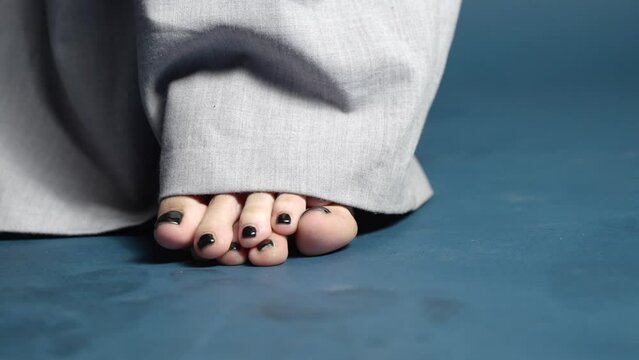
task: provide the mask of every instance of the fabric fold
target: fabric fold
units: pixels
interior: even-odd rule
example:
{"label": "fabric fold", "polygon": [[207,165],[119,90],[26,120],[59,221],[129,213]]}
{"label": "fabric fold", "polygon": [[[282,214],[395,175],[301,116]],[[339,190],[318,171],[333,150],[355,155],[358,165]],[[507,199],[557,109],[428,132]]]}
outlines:
{"label": "fabric fold", "polygon": [[159,198],[175,195],[259,191],[290,192],[319,197],[379,213],[403,213],[417,208],[433,194],[427,179],[413,154],[444,69],[460,5],[460,0],[398,0],[348,1],[277,0],[271,1],[174,0],[100,1],[26,0],[0,2],[0,153],[0,231],[52,234],[93,234],[138,224],[152,217]]}
{"label": "fabric fold", "polygon": [[425,120],[443,72],[459,9],[459,1],[390,1],[354,2],[347,8],[337,1],[309,2],[279,1],[269,3],[242,1],[237,2],[195,1],[186,6],[176,1],[144,1],[139,19],[141,86],[150,121],[161,144],[160,196],[247,191],[283,191],[315,196],[375,212],[402,213],[413,210],[425,202],[432,193],[426,177],[413,155]]}

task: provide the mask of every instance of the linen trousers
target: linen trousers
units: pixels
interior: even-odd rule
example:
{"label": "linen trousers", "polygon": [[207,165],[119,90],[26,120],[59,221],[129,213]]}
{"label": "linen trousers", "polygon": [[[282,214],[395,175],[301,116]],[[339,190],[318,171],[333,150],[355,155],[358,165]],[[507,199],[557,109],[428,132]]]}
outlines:
{"label": "linen trousers", "polygon": [[52,234],[93,234],[142,223],[153,216],[160,198],[177,195],[264,191],[295,193],[318,197],[373,212],[396,214],[416,210],[433,192],[414,152],[444,70],[460,7],[460,0],[267,0],[154,0],[82,0],[2,0],[0,10],[0,231]]}

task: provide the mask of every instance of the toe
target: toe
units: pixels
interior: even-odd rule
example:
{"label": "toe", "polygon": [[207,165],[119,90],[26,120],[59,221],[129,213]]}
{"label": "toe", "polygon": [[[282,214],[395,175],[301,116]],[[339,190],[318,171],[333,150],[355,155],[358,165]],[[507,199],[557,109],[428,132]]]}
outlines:
{"label": "toe", "polygon": [[[246,263],[248,256],[248,249],[242,247],[235,238],[231,243],[227,252],[223,255],[217,258],[217,262],[223,265],[240,265]],[[239,224],[236,222],[233,229],[233,233],[237,235],[237,229]]]}
{"label": "toe", "polygon": [[254,247],[262,241],[268,238],[272,234],[271,223],[271,216],[274,200],[274,196],[269,193],[257,192],[249,195],[246,200],[241,212],[239,224],[239,241],[242,246],[246,248],[250,248]]}
{"label": "toe", "polygon": [[302,254],[310,256],[319,255],[331,252],[343,247],[350,243],[355,237],[357,233],[357,224],[352,214],[347,207],[336,205],[328,205],[309,208],[301,217],[298,224],[296,238],[297,247]]}
{"label": "toe", "polygon": [[157,242],[162,246],[169,249],[179,249],[189,247],[192,243],[194,232],[206,209],[206,205],[203,203],[201,198],[193,196],[176,196],[163,199],[159,206],[159,215],[156,221],[154,233]]}
{"label": "toe", "polygon": [[271,218],[271,224],[273,231],[281,235],[287,236],[292,234],[296,231],[299,218],[306,208],[306,201],[304,197],[299,195],[283,193],[277,196],[274,203]]}
{"label": "toe", "polygon": [[248,253],[248,256],[251,263],[256,266],[272,266],[281,264],[286,261],[288,254],[288,244],[287,237],[274,233],[268,238],[263,240],[256,246],[250,249]]}
{"label": "toe", "polygon": [[220,194],[213,197],[208,206],[194,234],[194,250],[198,257],[205,259],[214,259],[222,256],[229,251],[232,242],[237,242],[234,230],[234,224],[238,219],[241,209],[241,205],[236,195],[230,194]]}

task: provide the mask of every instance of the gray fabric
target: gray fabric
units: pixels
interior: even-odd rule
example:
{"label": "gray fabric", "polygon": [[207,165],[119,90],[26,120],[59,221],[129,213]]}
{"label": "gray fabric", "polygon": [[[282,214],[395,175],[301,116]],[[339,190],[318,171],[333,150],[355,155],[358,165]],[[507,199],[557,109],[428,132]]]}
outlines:
{"label": "gray fabric", "polygon": [[126,8],[127,1],[48,1],[1,0],[0,8],[0,231],[70,234],[97,233],[143,222],[154,214],[157,192],[157,146],[147,125],[140,103],[136,77],[135,29],[133,7]]}
{"label": "gray fabric", "polygon": [[0,208],[3,213],[0,230],[68,234],[93,233],[135,224],[152,216],[157,200],[157,146],[146,119],[160,144],[159,198],[174,195],[250,191],[292,192],[320,197],[378,213],[403,213],[421,206],[432,194],[430,185],[413,153],[444,68],[459,9],[459,0],[428,0],[342,1],[208,1],[38,1],[2,0],[0,4],[0,74],[3,80],[0,86]]}

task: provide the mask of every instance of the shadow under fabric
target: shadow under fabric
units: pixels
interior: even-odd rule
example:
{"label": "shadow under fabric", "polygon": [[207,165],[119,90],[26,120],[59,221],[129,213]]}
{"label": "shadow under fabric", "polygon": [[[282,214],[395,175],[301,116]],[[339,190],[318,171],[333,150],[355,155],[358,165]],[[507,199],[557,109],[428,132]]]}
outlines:
{"label": "shadow under fabric", "polygon": [[[159,198],[175,195],[259,191],[288,192],[315,196],[372,212],[399,214],[416,209],[433,194],[426,177],[413,154],[427,114],[442,77],[459,10],[460,0],[380,1],[355,2],[325,1],[140,1],[119,1],[105,2],[30,1],[3,3],[0,42],[3,82],[0,86],[2,100],[0,130],[0,168],[10,170],[0,173],[0,203],[4,216],[0,231],[70,234],[95,233],[137,224],[151,217]],[[157,142],[161,151],[157,175]]]}

